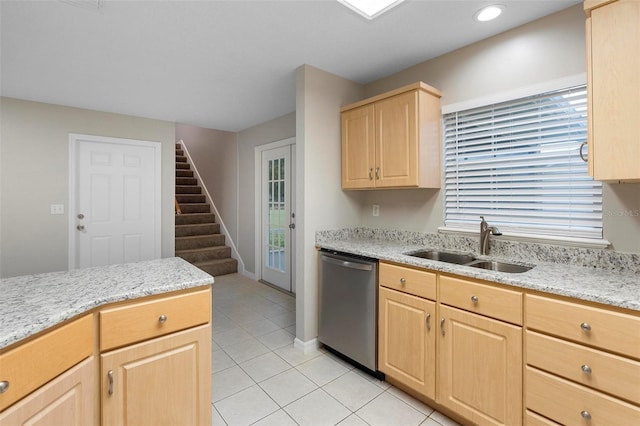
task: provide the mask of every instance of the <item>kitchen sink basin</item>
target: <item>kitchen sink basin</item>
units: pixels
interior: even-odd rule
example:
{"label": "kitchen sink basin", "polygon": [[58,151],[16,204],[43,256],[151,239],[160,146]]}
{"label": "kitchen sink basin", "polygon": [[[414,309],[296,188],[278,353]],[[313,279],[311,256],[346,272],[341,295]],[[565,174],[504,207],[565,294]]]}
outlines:
{"label": "kitchen sink basin", "polygon": [[407,253],[407,255],[426,259],[462,265],[466,264],[475,260],[473,256],[463,254],[446,252],[439,251],[433,250],[422,250],[414,252]]}
{"label": "kitchen sink basin", "polygon": [[470,263],[466,266],[488,270],[510,273],[520,273],[525,272],[533,268],[533,266],[528,266],[496,261],[486,260],[488,261],[481,260]]}

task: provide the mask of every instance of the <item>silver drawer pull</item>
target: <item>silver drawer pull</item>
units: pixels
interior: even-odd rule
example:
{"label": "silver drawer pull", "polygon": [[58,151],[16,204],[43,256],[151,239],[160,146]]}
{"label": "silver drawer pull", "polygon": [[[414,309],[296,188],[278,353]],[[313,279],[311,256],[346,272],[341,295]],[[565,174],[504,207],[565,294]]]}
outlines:
{"label": "silver drawer pull", "polygon": [[587,332],[591,331],[591,327],[589,323],[584,322],[580,324],[580,328],[584,331]]}
{"label": "silver drawer pull", "polygon": [[582,365],[581,368],[582,371],[587,374],[591,374],[592,372],[592,370],[590,366],[585,364],[586,365]]}
{"label": "silver drawer pull", "polygon": [[403,277],[401,278],[400,279],[400,283],[403,285],[407,284],[406,283],[406,279]]}
{"label": "silver drawer pull", "polygon": [[114,379],[113,370],[109,370],[107,375],[108,377],[108,393],[109,395],[113,395],[113,385]]}
{"label": "silver drawer pull", "polygon": [[580,412],[582,418],[587,420],[591,420],[591,415],[588,411],[584,410]]}
{"label": "silver drawer pull", "polygon": [[477,304],[479,300],[477,296],[473,295],[471,297],[471,301],[475,304]]}
{"label": "silver drawer pull", "polygon": [[159,320],[158,318],[159,323],[163,324],[164,323],[167,321],[167,316],[163,314],[161,316],[160,314]]}
{"label": "silver drawer pull", "polygon": [[443,337],[445,334],[445,318],[441,318],[440,322],[440,326],[441,334]]}
{"label": "silver drawer pull", "polygon": [[0,394],[4,393],[8,390],[9,386],[9,381],[0,381]]}
{"label": "silver drawer pull", "polygon": [[431,314],[429,313],[427,313],[426,318],[426,323],[427,331],[430,331],[431,327],[430,324],[430,320]]}

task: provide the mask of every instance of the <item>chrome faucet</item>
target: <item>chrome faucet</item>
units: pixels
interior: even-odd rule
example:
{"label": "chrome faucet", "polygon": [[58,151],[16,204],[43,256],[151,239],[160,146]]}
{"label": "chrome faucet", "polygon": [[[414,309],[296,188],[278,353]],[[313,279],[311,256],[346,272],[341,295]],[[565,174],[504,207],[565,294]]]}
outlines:
{"label": "chrome faucet", "polygon": [[487,255],[489,252],[489,234],[498,235],[503,235],[497,228],[493,226],[489,226],[487,222],[485,221],[484,216],[480,216],[481,220],[480,227],[480,255]]}

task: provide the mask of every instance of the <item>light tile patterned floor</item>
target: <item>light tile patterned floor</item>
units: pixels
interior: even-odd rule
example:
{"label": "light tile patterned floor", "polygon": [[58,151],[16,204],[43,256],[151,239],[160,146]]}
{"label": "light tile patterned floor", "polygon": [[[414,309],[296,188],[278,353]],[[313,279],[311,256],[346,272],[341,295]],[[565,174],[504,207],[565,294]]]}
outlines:
{"label": "light tile patterned floor", "polygon": [[407,426],[411,425],[434,426],[453,426],[458,424],[424,404],[385,382],[377,380],[322,349],[306,355],[293,347],[295,328],[295,301],[293,297],[237,274],[216,277],[213,287],[213,347],[212,366],[213,372],[212,403],[213,425],[260,425],[264,426],[311,425],[315,426],[336,425]]}

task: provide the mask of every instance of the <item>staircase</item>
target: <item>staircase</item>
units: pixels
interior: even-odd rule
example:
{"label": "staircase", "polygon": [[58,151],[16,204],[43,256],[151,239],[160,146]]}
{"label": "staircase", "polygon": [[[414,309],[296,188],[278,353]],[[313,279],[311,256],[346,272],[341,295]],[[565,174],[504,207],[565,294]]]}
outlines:
{"label": "staircase", "polygon": [[202,191],[180,144],[176,142],[176,204],[175,227],[175,255],[182,258],[210,274],[214,276],[218,276],[237,272],[237,260],[231,257],[231,249],[225,245],[225,236],[220,233],[220,224],[215,222],[215,214],[211,213],[211,206],[206,202],[206,198]]}

